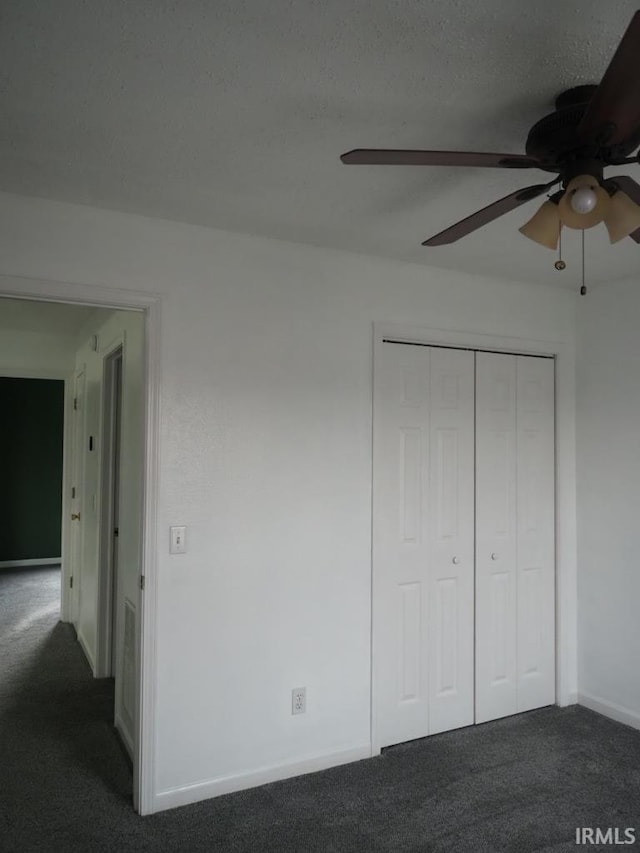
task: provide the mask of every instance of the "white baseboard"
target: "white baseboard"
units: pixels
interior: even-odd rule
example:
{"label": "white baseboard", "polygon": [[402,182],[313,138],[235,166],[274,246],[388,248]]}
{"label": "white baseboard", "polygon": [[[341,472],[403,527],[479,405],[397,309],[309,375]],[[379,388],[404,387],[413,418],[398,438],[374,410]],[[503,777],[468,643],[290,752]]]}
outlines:
{"label": "white baseboard", "polygon": [[559,699],[557,703],[558,707],[566,707],[578,704],[579,700],[578,693],[576,692],[569,692],[563,699]]}
{"label": "white baseboard", "polygon": [[607,717],[640,730],[640,713],[593,695],[581,692],[578,695],[578,704],[588,708]]}
{"label": "white baseboard", "polygon": [[0,561],[0,568],[14,568],[40,566],[61,565],[61,557],[55,557],[53,558],[41,558],[17,560]]}
{"label": "white baseboard", "polygon": [[89,648],[89,647],[82,634],[79,630],[76,630],[76,637],[79,644],[82,649],[89,664],[91,669],[92,675],[95,677],[96,670],[94,657]]}
{"label": "white baseboard", "polygon": [[327,753],[309,757],[301,761],[288,762],[245,773],[208,780],[193,784],[173,788],[154,795],[154,812],[168,809],[281,780],[338,766],[371,757],[371,744],[367,743],[351,749],[333,753]]}

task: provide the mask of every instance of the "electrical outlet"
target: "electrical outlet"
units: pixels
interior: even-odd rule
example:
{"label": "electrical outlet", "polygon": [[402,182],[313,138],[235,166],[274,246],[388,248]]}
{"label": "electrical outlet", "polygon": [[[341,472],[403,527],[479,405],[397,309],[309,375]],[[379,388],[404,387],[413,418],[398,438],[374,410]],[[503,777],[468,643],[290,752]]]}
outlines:
{"label": "electrical outlet", "polygon": [[306,687],[299,687],[292,690],[292,708],[291,713],[294,715],[306,713]]}

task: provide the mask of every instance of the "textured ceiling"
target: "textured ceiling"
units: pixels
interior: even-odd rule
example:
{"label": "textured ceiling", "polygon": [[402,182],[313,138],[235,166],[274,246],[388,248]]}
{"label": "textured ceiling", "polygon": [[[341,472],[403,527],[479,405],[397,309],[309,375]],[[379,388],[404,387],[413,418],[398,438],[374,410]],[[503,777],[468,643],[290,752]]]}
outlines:
{"label": "textured ceiling", "polygon": [[[522,152],[528,128],[551,109],[555,93],[574,84],[599,80],[636,7],[636,2],[470,0],[214,0],[0,0],[0,81],[2,88],[2,121],[0,125],[0,189],[391,257],[442,267],[572,286],[578,278],[579,234],[571,231],[564,242],[569,268],[557,274],[552,253],[525,240],[516,231],[541,202],[533,202],[454,245],[429,249],[419,246],[424,238],[514,189],[541,181],[541,172],[402,167],[345,167],[338,154],[354,147],[417,147]],[[637,273],[640,250],[630,239],[611,248],[602,227],[587,233],[588,276],[593,282]]]}
{"label": "textured ceiling", "polygon": [[69,337],[75,336],[80,330],[91,314],[104,309],[55,303],[5,298],[0,298],[0,330],[30,332]]}

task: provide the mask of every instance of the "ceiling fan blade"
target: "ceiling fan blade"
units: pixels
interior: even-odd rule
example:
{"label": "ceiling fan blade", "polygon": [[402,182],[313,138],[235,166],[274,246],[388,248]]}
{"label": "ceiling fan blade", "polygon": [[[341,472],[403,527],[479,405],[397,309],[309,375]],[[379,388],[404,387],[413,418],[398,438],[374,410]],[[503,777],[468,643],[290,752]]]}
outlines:
{"label": "ceiling fan blade", "polygon": [[341,155],[340,160],[346,164],[375,165],[448,166],[510,168],[540,168],[539,162],[533,158],[523,155],[517,155],[481,152],[434,151],[416,150],[370,149],[355,149]]}
{"label": "ceiling fan blade", "polygon": [[438,246],[453,243],[465,236],[532,199],[543,194],[552,186],[558,182],[559,178],[549,183],[531,186],[514,192],[493,203],[460,221],[422,243],[423,246]]}
{"label": "ceiling fan blade", "polygon": [[[613,185],[628,196],[635,204],[640,206],[640,185],[634,179],[629,176],[614,176],[606,181],[606,187]],[[637,243],[640,243],[640,229],[639,229],[627,235]]]}
{"label": "ceiling fan blade", "polygon": [[615,184],[617,188],[626,194],[635,204],[640,205],[640,185],[632,178],[628,176],[614,176],[606,181],[607,185]]}
{"label": "ceiling fan blade", "polygon": [[640,129],[640,12],[636,12],[633,17],[606,71],[590,102],[578,128],[579,139],[585,143],[595,143],[603,145],[617,145],[632,140]]}

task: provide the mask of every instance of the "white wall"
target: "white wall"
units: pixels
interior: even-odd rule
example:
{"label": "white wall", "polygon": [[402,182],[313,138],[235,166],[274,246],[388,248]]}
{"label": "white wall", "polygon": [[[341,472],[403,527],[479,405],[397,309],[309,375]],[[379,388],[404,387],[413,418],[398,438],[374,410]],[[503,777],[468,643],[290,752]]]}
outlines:
{"label": "white wall", "polygon": [[[568,415],[562,443],[564,514],[560,536],[565,555],[564,574],[565,687],[575,691],[575,643],[572,638],[575,541],[573,399],[574,294],[530,285],[499,282],[412,265],[18,197],[0,196],[0,273],[154,292],[161,297],[161,401],[156,717],[155,809],[301,770],[307,758],[329,763],[368,753],[370,741],[370,666],[372,322],[376,321],[561,342],[567,347],[559,393]],[[168,525],[188,525],[188,554],[168,555]],[[302,684],[307,686],[307,714],[291,717],[290,690]]]}
{"label": "white wall", "polygon": [[73,367],[76,331],[84,320],[92,313],[92,309],[46,302],[2,298],[0,302],[0,371],[16,371],[21,375],[61,378],[66,376]]}
{"label": "white wall", "polygon": [[74,356],[74,336],[50,335],[31,331],[2,328],[2,303],[0,299],[0,373],[6,376],[23,376],[47,378],[65,378],[72,369]]}
{"label": "white wall", "polygon": [[640,313],[640,291],[637,280],[599,286],[579,302],[578,410],[579,636],[579,689],[581,702],[640,728],[640,680],[637,675],[640,650],[640,573],[638,569],[638,521],[640,517],[640,350],[638,328]]}

